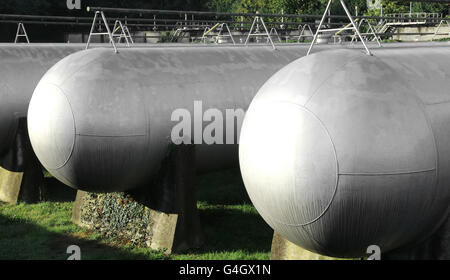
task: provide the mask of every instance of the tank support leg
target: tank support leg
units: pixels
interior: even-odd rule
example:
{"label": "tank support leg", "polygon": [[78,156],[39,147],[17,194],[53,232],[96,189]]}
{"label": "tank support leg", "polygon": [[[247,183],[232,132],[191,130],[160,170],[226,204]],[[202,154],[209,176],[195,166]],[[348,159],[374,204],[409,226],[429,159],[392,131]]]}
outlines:
{"label": "tank support leg", "polygon": [[273,240],[272,241],[271,254],[270,259],[273,260],[337,260],[337,258],[334,258],[317,254],[304,249],[285,239],[280,235],[278,233],[274,232]]}
{"label": "tank support leg", "polygon": [[21,202],[34,203],[42,200],[43,190],[43,175],[41,167],[32,149],[27,130],[26,118],[21,118],[18,123],[18,128],[14,140],[6,153],[0,157],[0,201],[6,202],[14,204]]}
{"label": "tank support leg", "polygon": [[[447,217],[446,221],[439,227],[439,229],[425,240],[416,244],[411,245],[407,247],[398,249],[390,252],[382,253],[380,257],[381,260],[450,260],[450,217]],[[275,232],[272,243],[271,254],[271,260],[332,260],[337,258],[326,257],[306,250],[298,246],[283,238],[282,236]]]}
{"label": "tank support leg", "polygon": [[[138,240],[140,244],[156,250],[164,250],[169,254],[183,251],[187,249],[200,247],[203,241],[203,237],[197,209],[197,202],[195,194],[195,145],[171,145],[169,154],[164,161],[156,180],[152,185],[134,190],[126,193],[92,194],[80,191],[78,193],[72,217],[73,222],[81,226],[99,230],[103,234],[125,238],[129,240]],[[110,221],[117,221],[119,217],[127,217],[123,223],[113,223]],[[140,239],[135,237],[139,235]]]}
{"label": "tank support leg", "polygon": [[382,259],[389,260],[450,260],[450,216],[448,216],[443,224],[430,236],[424,241],[406,248],[399,249],[385,254],[381,256]]}

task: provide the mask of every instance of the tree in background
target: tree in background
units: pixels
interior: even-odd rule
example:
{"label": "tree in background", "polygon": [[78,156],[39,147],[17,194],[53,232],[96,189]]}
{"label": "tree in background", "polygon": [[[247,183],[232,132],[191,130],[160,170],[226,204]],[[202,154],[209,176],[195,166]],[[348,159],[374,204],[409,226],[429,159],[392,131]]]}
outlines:
{"label": "tree in background", "polygon": [[[288,14],[322,14],[329,0],[173,0],[169,1],[161,0],[81,0],[83,7],[90,6],[130,8],[153,9],[184,10],[203,10],[223,12],[233,12],[252,13],[256,11],[263,13],[281,13],[281,10]],[[80,11],[67,9],[65,0],[0,0],[2,4],[0,6],[0,13],[50,15],[89,16],[84,9]],[[434,12],[448,14],[448,5],[439,3],[413,3],[413,12]],[[409,12],[409,3],[383,0],[384,9],[384,13],[405,13]],[[367,11],[367,0],[344,0],[352,14],[355,14],[355,7],[358,6],[360,15],[365,14],[379,14],[379,10]],[[332,14],[344,15],[344,12],[338,0],[334,1],[332,7]]]}
{"label": "tree in background", "polygon": [[417,3],[413,3],[413,7],[412,12],[421,12],[436,13],[440,13],[446,15],[448,14],[449,7],[447,4],[437,3],[436,3],[435,3],[415,2]]}
{"label": "tree in background", "polygon": [[[79,10],[68,10],[66,4],[66,0],[0,0],[0,13],[17,14],[48,15],[84,16],[88,15],[85,9]],[[154,0],[150,1],[146,0],[81,0],[83,7],[91,6],[98,7],[132,8],[149,9],[191,10],[208,10],[207,3],[212,1],[202,0],[173,0],[169,1],[159,0]]]}
{"label": "tree in background", "polygon": [[[449,6],[447,4],[437,3],[413,2],[412,5],[412,12],[441,13],[439,14],[447,15],[449,10]],[[384,0],[382,1],[383,9],[383,14],[404,13],[410,13],[410,6],[409,2],[400,2],[394,1]],[[380,9],[371,9],[367,11],[366,15],[371,16],[380,16]]]}
{"label": "tree in background", "polygon": [[[314,15],[322,14],[329,0],[318,0],[313,1],[309,0],[212,0],[210,7],[214,10],[221,12],[253,13],[257,11],[261,13],[281,13],[281,11],[287,14],[316,14]],[[366,0],[346,0],[346,4],[351,12],[355,14],[355,7],[358,6],[359,10],[364,12],[367,9]],[[341,7],[339,1],[334,1],[332,7],[332,13],[337,14],[344,14],[344,11]]]}
{"label": "tree in background", "polygon": [[229,12],[235,10],[234,6],[235,7],[237,5],[238,1],[234,0],[212,0],[206,2],[206,6],[207,10],[219,12]]}

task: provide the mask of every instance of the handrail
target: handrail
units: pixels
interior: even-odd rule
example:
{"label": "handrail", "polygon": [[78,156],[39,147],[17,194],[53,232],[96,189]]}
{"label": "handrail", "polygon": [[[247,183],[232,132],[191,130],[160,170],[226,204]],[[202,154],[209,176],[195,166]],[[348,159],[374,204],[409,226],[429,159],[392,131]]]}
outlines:
{"label": "handrail", "polygon": [[[257,15],[261,17],[286,18],[311,18],[318,19],[322,18],[322,15],[300,14],[284,14],[262,13],[237,13],[221,12],[199,11],[168,10],[148,9],[132,9],[120,8],[98,7],[87,7],[87,11],[90,12],[102,11],[110,13],[117,13],[140,14],[149,14],[156,15],[158,14],[175,15],[183,16],[188,15],[195,15],[217,17],[221,16],[238,17],[244,16],[245,17],[256,17]],[[354,19],[370,19],[379,20],[388,19],[386,20],[403,19],[408,20],[412,18],[408,17],[398,17],[364,16],[353,16]],[[331,18],[334,19],[345,19],[349,18],[345,15],[326,15],[325,19]],[[440,18],[433,18],[436,19],[445,19],[442,17]]]}

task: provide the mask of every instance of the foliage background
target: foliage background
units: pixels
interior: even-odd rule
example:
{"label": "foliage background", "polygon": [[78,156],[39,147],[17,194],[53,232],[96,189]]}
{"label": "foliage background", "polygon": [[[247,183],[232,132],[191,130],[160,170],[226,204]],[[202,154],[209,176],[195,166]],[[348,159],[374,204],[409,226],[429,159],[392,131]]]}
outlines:
{"label": "foliage background", "polygon": [[[87,6],[105,7],[180,10],[207,11],[252,13],[257,11],[264,13],[273,13],[277,14],[283,12],[287,14],[307,14],[318,15],[322,14],[328,0],[169,0],[81,0],[82,10],[67,10],[66,0],[0,0],[0,14],[39,15],[68,16],[75,16],[92,17],[92,13],[86,11]],[[65,42],[64,32],[86,32],[86,28],[69,26],[55,26],[27,25],[27,31],[33,42]],[[446,16],[450,7],[446,4],[435,3],[413,3],[413,12],[437,12]],[[366,0],[344,0],[353,15],[355,12],[355,7],[358,6],[359,15],[379,15],[380,11],[376,9],[368,10]],[[384,14],[393,13],[409,12],[409,2],[400,2],[383,0]],[[17,24],[0,23],[0,42],[10,42],[14,40]],[[334,1],[331,14],[340,15],[345,14],[338,1]],[[291,21],[303,21],[300,19],[287,19]],[[276,19],[267,19],[268,22]]]}
{"label": "foliage background", "polygon": [[[279,13],[283,10],[286,13],[292,14],[296,13],[303,14],[320,14],[329,0],[173,0],[169,1],[159,0],[82,0],[82,7],[92,6],[155,9],[184,10],[218,11],[221,12],[254,12],[257,10],[263,13]],[[83,9],[80,11],[72,10],[68,10],[66,6],[66,0],[1,0],[0,9],[0,13],[26,14],[86,16],[87,12]],[[448,4],[432,3],[422,3],[413,3],[413,12],[436,12],[448,14]],[[384,13],[409,12],[409,2],[400,2],[383,0]],[[346,0],[346,3],[352,13],[355,13],[355,6],[358,6],[360,14],[368,13],[366,0]],[[334,1],[332,12],[339,14],[343,13],[338,1]]]}

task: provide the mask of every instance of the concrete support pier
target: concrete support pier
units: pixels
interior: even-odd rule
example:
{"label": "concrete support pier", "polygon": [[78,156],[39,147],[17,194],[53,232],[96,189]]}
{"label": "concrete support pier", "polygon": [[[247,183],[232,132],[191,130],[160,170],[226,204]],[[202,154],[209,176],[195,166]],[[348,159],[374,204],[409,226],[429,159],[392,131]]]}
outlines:
{"label": "concrete support pier", "polygon": [[422,242],[414,245],[387,253],[381,256],[381,259],[388,260],[450,260],[450,217],[448,216],[443,224],[432,235]]}
{"label": "concrete support pier", "polygon": [[273,260],[339,260],[338,258],[334,258],[317,254],[304,249],[285,239],[275,231],[272,242],[271,253],[270,259]]}
{"label": "concrete support pier", "polygon": [[[381,260],[450,260],[450,218],[448,217],[444,223],[439,228],[439,229],[425,240],[416,244],[389,252],[385,253],[381,253]],[[340,259],[320,255],[306,250],[298,246],[283,238],[282,236],[275,232],[272,243],[271,254],[271,260],[338,260]]]}
{"label": "concrete support pier", "polygon": [[74,223],[100,232],[104,235],[123,238],[135,244],[149,247],[156,250],[164,250],[167,254],[179,252],[192,248],[199,248],[204,241],[197,210],[195,191],[195,149],[193,145],[172,145],[169,154],[164,161],[155,181],[152,187],[142,188],[125,193],[119,193],[97,194],[78,191],[72,218]]}
{"label": "concrete support pier", "polygon": [[17,130],[14,138],[8,150],[3,153],[0,157],[0,201],[14,204],[21,202],[33,203],[42,200],[44,183],[44,179],[41,167],[34,153],[28,136],[26,119],[22,117],[19,121]]}

